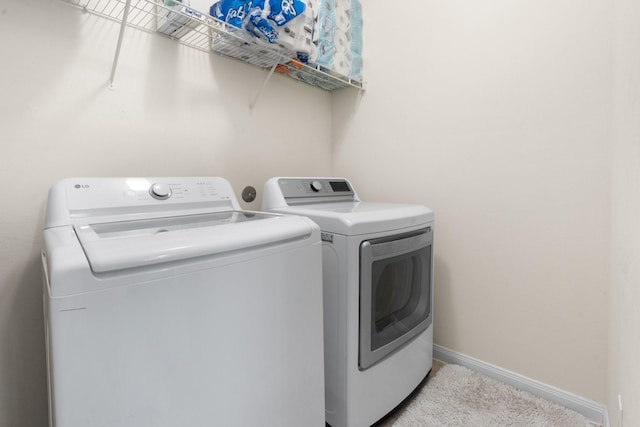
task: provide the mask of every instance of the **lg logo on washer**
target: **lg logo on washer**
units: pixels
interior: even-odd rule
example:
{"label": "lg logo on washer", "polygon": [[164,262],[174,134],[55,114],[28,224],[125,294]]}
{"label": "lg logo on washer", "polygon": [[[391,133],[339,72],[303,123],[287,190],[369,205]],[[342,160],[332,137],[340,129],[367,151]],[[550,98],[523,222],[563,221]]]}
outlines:
{"label": "lg logo on washer", "polygon": [[90,188],[90,186],[86,184],[82,185],[83,184],[75,184],[74,188],[79,189],[86,189]]}

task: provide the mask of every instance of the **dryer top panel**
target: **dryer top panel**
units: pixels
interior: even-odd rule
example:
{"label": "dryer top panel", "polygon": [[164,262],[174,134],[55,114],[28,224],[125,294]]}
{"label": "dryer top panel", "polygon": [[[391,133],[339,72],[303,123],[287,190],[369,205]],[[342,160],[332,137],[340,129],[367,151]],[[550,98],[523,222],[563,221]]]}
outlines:
{"label": "dryer top panel", "polygon": [[423,206],[417,205],[365,202],[340,202],[332,203],[297,205],[273,210],[280,213],[305,216],[316,222],[322,231],[340,234],[348,236],[361,235],[392,231],[400,231],[404,229],[421,225],[426,225],[433,222],[433,211]]}
{"label": "dryer top panel", "polygon": [[317,223],[323,231],[346,235],[359,235],[399,230],[433,222],[433,211],[423,205],[387,203],[364,202],[359,199],[350,182],[343,178],[272,178],[265,185],[262,210],[305,216]]}

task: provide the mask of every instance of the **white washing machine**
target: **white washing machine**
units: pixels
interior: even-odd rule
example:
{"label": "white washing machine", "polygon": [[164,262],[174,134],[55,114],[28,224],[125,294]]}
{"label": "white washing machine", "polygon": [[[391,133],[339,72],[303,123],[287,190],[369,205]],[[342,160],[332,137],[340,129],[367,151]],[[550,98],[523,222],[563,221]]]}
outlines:
{"label": "white washing machine", "polygon": [[99,427],[324,426],[323,334],[320,230],[307,218],[241,211],[229,183],[221,178],[79,178],[63,180],[50,189],[42,255],[51,426],[64,427],[91,426]]}
{"label": "white washing machine", "polygon": [[321,228],[324,292],[325,382],[326,420],[332,427],[357,427],[368,426],[378,421],[400,404],[419,384],[431,370],[433,349],[432,305],[433,297],[433,212],[424,206],[366,202],[361,202],[349,181],[343,178],[291,178],[275,177],[265,184],[262,210],[302,215],[314,220]]}

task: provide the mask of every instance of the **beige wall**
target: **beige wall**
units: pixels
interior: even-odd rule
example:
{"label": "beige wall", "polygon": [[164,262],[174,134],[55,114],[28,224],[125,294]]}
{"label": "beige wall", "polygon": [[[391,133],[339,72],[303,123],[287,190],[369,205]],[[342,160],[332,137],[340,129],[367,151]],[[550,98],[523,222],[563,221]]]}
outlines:
{"label": "beige wall", "polygon": [[640,126],[640,30],[640,3],[630,0],[616,0],[614,22],[614,62],[615,66],[614,105],[612,220],[612,246],[611,337],[609,399],[609,410],[612,426],[622,426],[618,403],[618,395],[622,397],[624,426],[640,426],[640,376],[637,371],[640,358]]}
{"label": "beige wall", "polygon": [[611,7],[607,2],[561,1],[406,1],[392,14],[386,7],[365,7],[365,65],[368,90],[354,110],[352,93],[334,97],[334,173],[350,176],[363,198],[424,204],[434,209],[436,218],[435,342],[440,345],[599,402],[606,402],[608,329],[610,205],[611,59]]}
{"label": "beige wall", "polygon": [[[0,426],[46,426],[46,390],[40,265],[41,230],[48,188],[60,178],[72,176],[157,176],[208,175],[228,177],[238,195],[246,185],[254,185],[260,192],[267,178],[277,175],[315,174],[326,175],[330,172],[330,94],[275,75],[251,114],[248,107],[267,74],[245,64],[182,47],[166,39],[137,31],[128,31],[116,78],[116,91],[106,89],[118,31],[117,25],[49,0],[0,0],[0,181],[3,187],[0,214]],[[259,210],[260,200],[244,207]]]}

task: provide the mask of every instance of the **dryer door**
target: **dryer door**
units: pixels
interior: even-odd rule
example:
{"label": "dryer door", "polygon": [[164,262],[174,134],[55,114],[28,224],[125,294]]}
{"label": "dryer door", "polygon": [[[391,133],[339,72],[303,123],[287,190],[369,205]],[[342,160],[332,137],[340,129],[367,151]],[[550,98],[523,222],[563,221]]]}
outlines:
{"label": "dryer door", "polygon": [[411,233],[366,241],[361,244],[360,255],[361,259],[360,284],[360,328],[359,368],[363,371],[387,356],[425,330],[432,322],[432,232],[432,228],[428,227]]}

